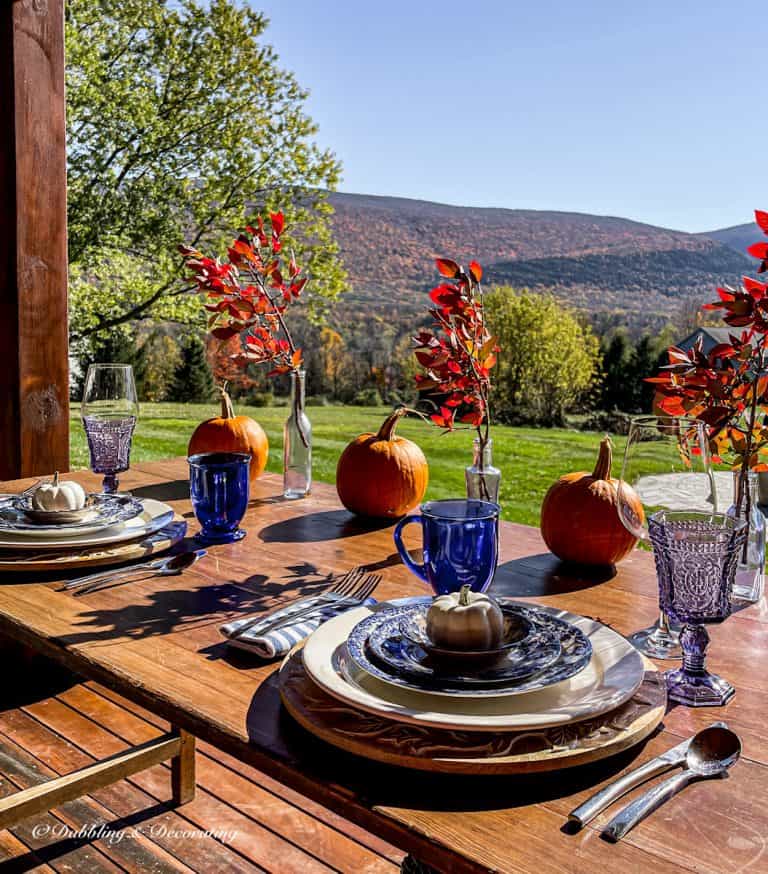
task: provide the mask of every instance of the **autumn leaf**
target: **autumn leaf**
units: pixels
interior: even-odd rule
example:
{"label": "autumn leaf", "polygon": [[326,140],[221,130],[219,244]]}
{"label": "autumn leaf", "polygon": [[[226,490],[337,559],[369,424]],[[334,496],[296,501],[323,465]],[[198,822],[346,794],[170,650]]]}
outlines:
{"label": "autumn leaf", "polygon": [[275,213],[270,213],[270,220],[273,233],[274,234],[279,237],[282,233],[284,228],[284,216],[282,212]]}
{"label": "autumn leaf", "polygon": [[747,249],[748,254],[760,260],[761,264],[758,268],[758,273],[762,273],[768,271],[768,243],[758,243],[751,246]]}
{"label": "autumn leaf", "polygon": [[478,356],[481,360],[487,357],[492,352],[497,351],[496,348],[498,341],[498,337],[494,335],[489,338],[482,346],[479,352]]}
{"label": "autumn leaf", "polygon": [[472,278],[476,283],[480,283],[482,278],[483,273],[482,269],[480,265],[477,261],[470,261],[469,266],[469,273]]}
{"label": "autumn leaf", "polygon": [[438,258],[435,261],[436,266],[440,274],[449,278],[456,278],[459,274],[461,272],[458,263],[450,259]]}

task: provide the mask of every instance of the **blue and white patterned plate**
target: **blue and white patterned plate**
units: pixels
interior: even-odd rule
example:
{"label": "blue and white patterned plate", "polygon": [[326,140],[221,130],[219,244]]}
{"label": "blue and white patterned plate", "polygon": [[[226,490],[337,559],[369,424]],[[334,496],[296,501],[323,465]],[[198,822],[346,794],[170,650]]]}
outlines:
{"label": "blue and white patterned plate", "polygon": [[371,658],[391,672],[419,683],[452,688],[498,686],[502,684],[516,684],[542,671],[558,659],[561,653],[561,641],[558,632],[524,615],[521,608],[503,607],[505,613],[515,611],[531,631],[504,650],[501,657],[489,664],[478,665],[470,659],[463,663],[457,658],[448,661],[435,659],[428,646],[420,642],[421,635],[427,636],[423,627],[429,604],[414,609],[398,608],[390,612],[401,614],[388,617],[370,630],[366,643]]}
{"label": "blue and white patterned plate", "polygon": [[[18,535],[37,538],[72,536],[94,533],[123,522],[133,519],[143,512],[143,506],[138,500],[117,495],[95,494],[89,496],[89,500],[86,510],[78,521],[61,523],[33,521],[26,513],[32,509],[31,496],[18,497],[0,506],[0,530]],[[55,518],[55,513],[50,513],[49,518]]]}
{"label": "blue and white patterned plate", "polygon": [[[475,674],[480,670],[502,660],[511,650],[519,648],[534,631],[533,623],[523,616],[520,610],[512,606],[501,606],[503,617],[503,625],[502,638],[498,646],[485,650],[467,650],[447,649],[434,644],[427,632],[427,621],[429,602],[424,609],[411,612],[401,623],[400,634],[423,650],[428,654],[435,669],[440,672],[443,667],[447,673],[455,672],[456,666],[460,665],[462,672]],[[531,640],[527,645],[530,649],[534,645]]]}
{"label": "blue and white patterned plate", "polygon": [[[425,651],[402,634],[402,625],[415,611],[427,609],[428,605],[423,603],[400,606],[372,614],[353,628],[347,640],[348,653],[360,668],[383,682],[408,689],[448,695],[474,697],[499,697],[532,692],[573,677],[589,664],[593,649],[588,638],[575,626],[534,607],[519,607],[521,614],[535,626],[528,655],[534,664],[532,673],[527,673],[523,662],[510,667],[510,676],[515,676],[515,668],[520,667],[515,680],[494,671],[503,671],[504,662],[484,670],[479,683],[476,676],[458,674],[446,679],[443,666],[437,672]],[[536,650],[540,645],[542,655],[539,660]],[[372,637],[375,641],[376,653],[373,648]]]}

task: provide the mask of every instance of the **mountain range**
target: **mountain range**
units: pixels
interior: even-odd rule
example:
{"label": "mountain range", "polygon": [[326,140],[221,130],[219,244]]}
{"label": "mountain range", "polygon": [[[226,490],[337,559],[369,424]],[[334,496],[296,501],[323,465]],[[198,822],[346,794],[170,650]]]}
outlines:
{"label": "mountain range", "polygon": [[440,254],[465,263],[474,258],[484,267],[484,285],[504,284],[554,292],[575,307],[594,315],[612,315],[614,320],[642,326],[656,325],[674,315],[686,299],[709,299],[716,284],[733,283],[754,263],[743,250],[761,237],[754,224],[694,235],[621,218],[566,212],[452,206],[412,199],[331,192],[335,233],[350,278],[351,290],[345,297],[345,307],[401,317],[424,311],[427,291],[438,282],[432,259]]}

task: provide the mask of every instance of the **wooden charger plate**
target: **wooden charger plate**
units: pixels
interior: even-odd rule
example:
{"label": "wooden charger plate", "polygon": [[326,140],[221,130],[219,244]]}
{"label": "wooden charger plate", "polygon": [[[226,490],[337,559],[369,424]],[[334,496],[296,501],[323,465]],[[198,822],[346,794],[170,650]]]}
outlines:
{"label": "wooden charger plate", "polygon": [[95,546],[82,548],[74,551],[65,549],[34,552],[0,549],[0,572],[9,571],[39,572],[64,570],[90,566],[103,566],[122,563],[155,555],[171,548],[184,538],[187,528],[187,522],[176,513],[172,522],[152,534],[130,541],[123,541],[101,547]]}
{"label": "wooden charger plate", "polygon": [[512,732],[471,732],[404,724],[354,709],[324,692],[307,676],[299,649],[287,657],[280,670],[280,692],[284,707],[301,726],[324,741],[351,753],[388,764],[429,771],[462,774],[509,774],[555,770],[596,761],[616,754],[639,743],[651,734],[661,722],[666,709],[666,688],[663,675],[643,656],[646,671],[643,683],[632,698],[616,710],[585,721],[550,728]]}

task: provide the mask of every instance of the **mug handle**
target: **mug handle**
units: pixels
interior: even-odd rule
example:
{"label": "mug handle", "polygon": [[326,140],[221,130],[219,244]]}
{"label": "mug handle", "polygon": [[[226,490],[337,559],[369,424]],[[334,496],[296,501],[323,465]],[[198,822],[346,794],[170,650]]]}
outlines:
{"label": "mug handle", "polygon": [[393,535],[394,542],[402,560],[412,573],[424,582],[428,583],[426,568],[425,564],[420,564],[414,561],[407,550],[402,541],[402,532],[406,525],[410,523],[418,523],[423,528],[424,521],[422,516],[410,515],[400,520],[397,524],[394,530]]}

